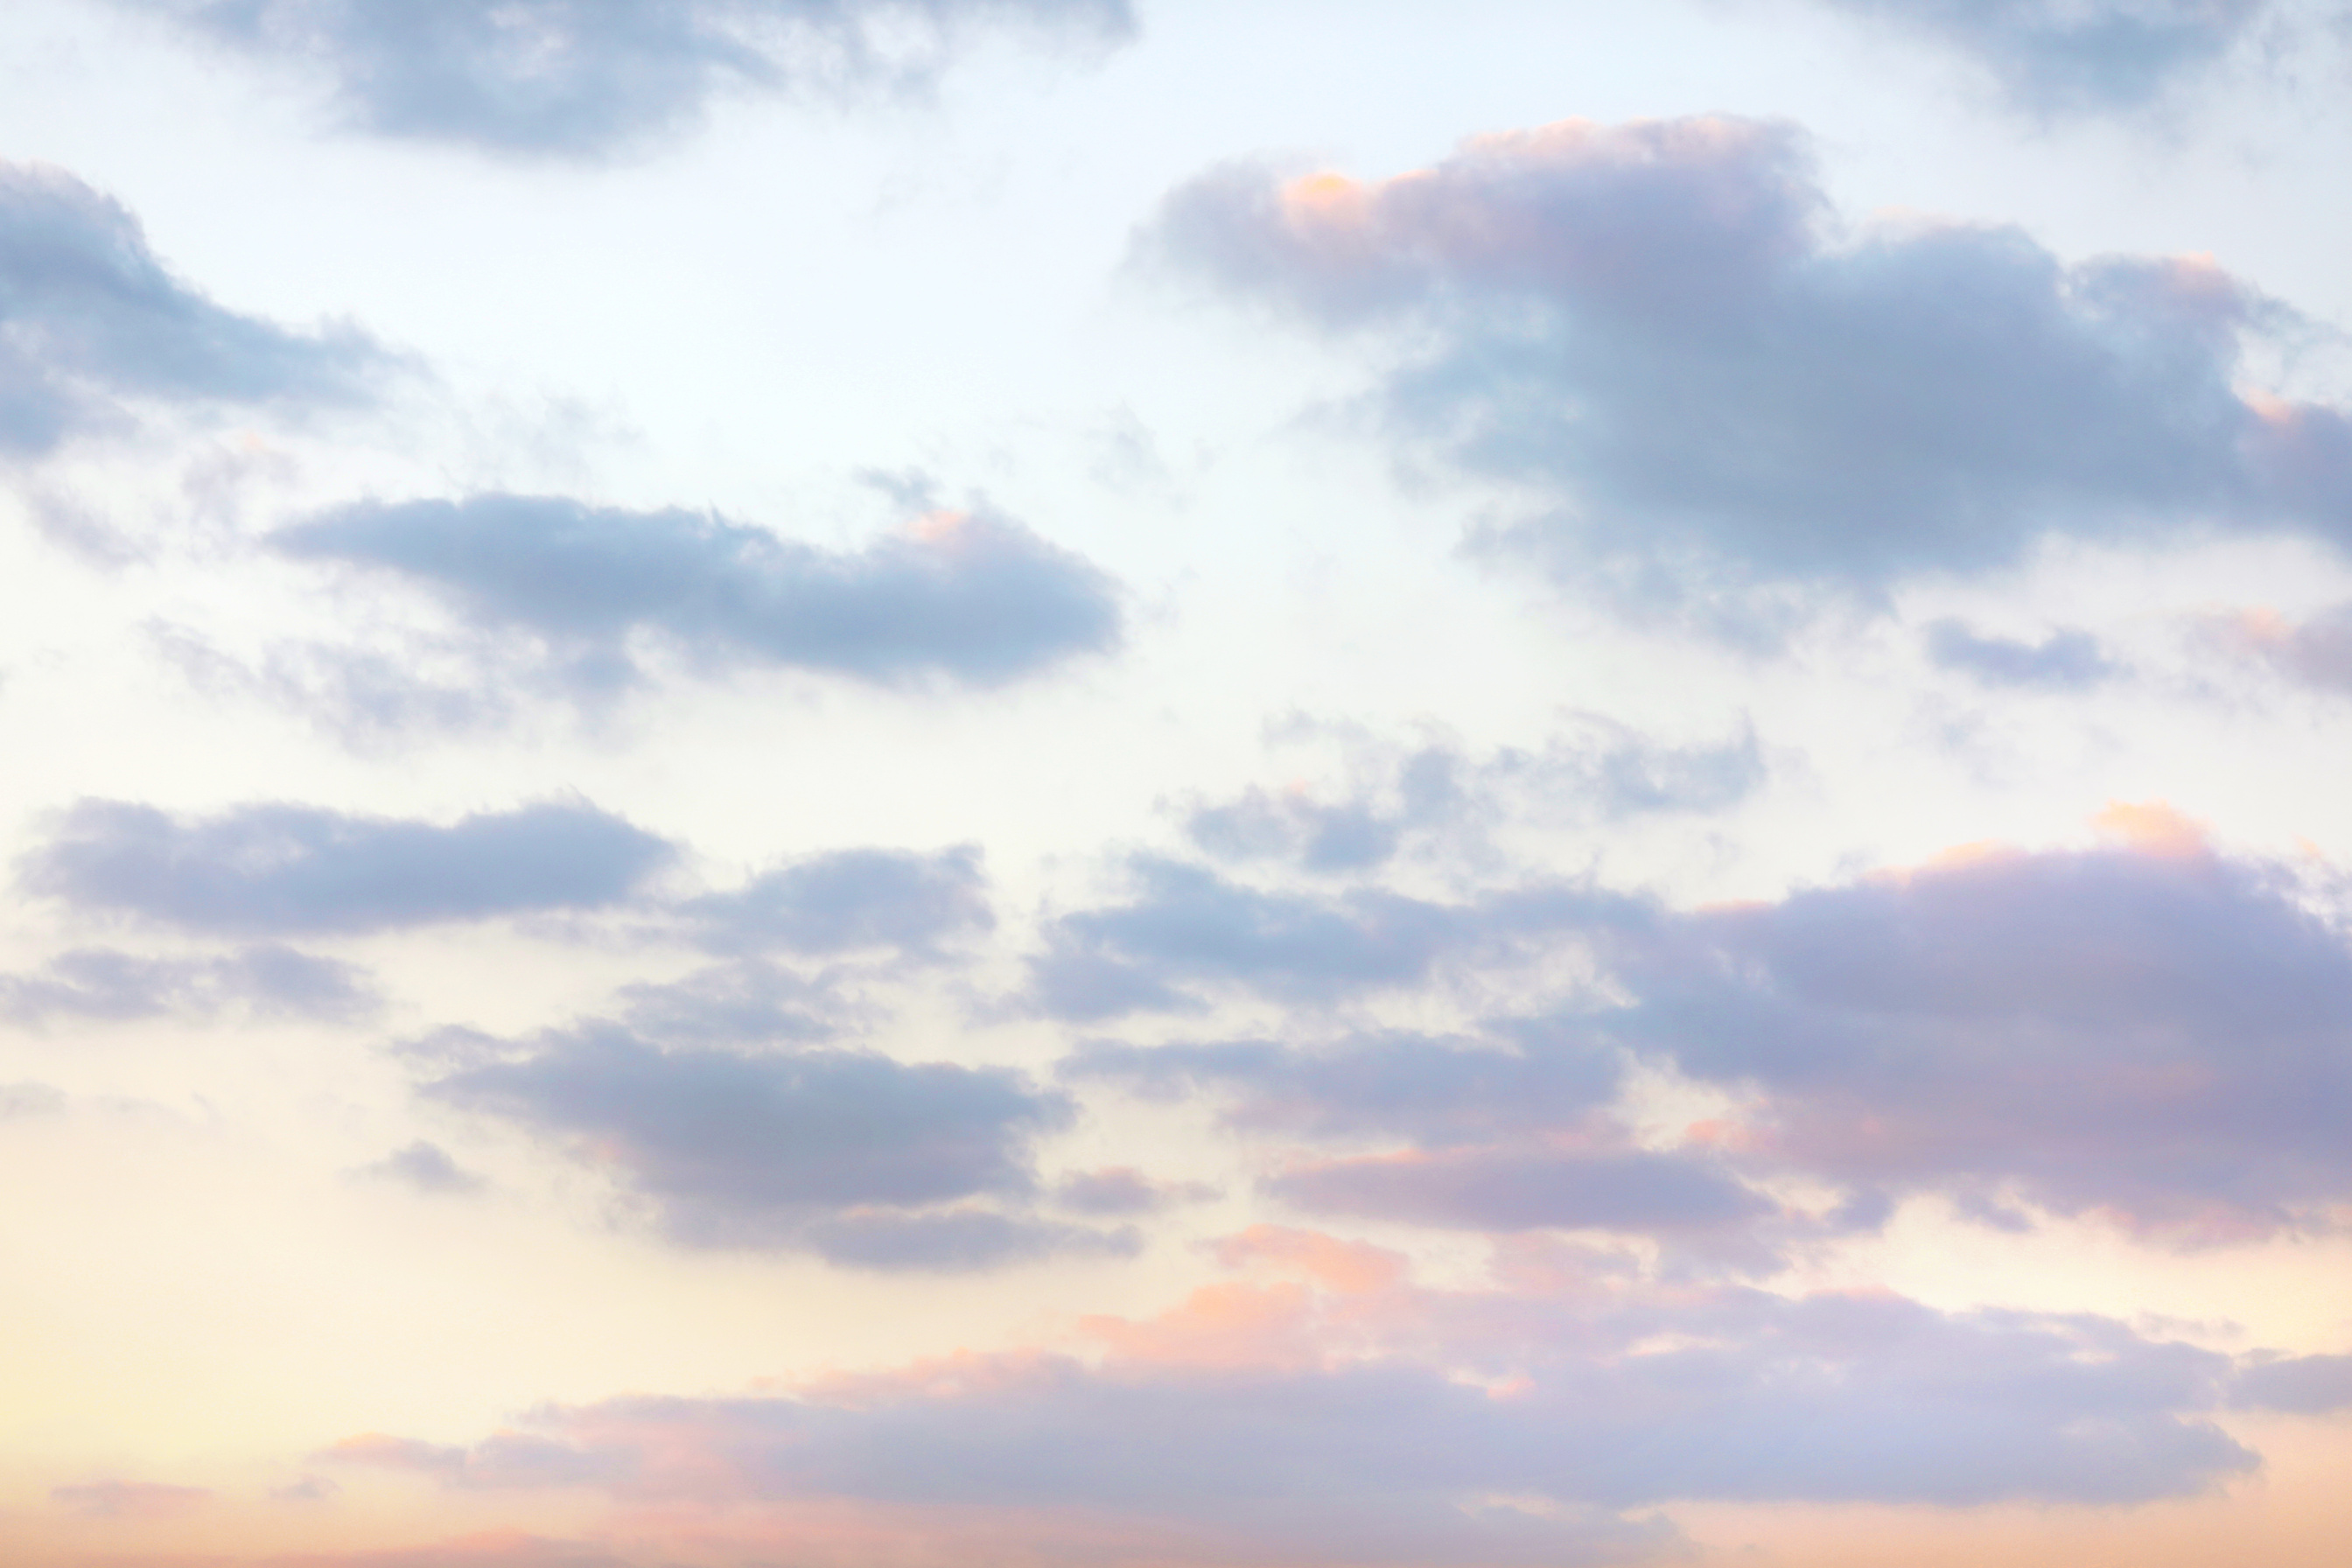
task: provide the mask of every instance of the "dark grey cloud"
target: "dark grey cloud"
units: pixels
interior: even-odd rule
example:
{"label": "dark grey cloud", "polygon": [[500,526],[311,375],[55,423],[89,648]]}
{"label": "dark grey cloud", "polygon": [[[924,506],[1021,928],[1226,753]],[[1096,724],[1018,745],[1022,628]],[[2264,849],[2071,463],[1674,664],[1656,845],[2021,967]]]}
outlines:
{"label": "dark grey cloud", "polygon": [[2305,531],[2340,544],[2352,540],[2352,423],[2338,407],[2242,395],[2238,370],[2248,345],[2305,331],[2287,310],[2205,262],[2119,256],[2068,265],[2018,229],[1913,221],[1838,235],[1800,133],[1786,125],[1704,118],[1604,127],[1579,121],[1475,139],[1433,168],[1381,183],[1282,179],[1261,166],[1225,166],[1173,193],[1139,242],[1143,252],[1289,317],[1339,332],[1394,329],[1391,363],[1370,402],[1388,433],[1468,474],[1511,481],[1535,510],[1525,521],[1480,535],[1492,548],[1530,548],[1564,575],[1598,577],[1636,601],[1685,605],[1820,584],[1874,595],[1905,574],[2001,567],[2050,533],[2126,540],[2209,527]]}
{"label": "dark grey cloud", "polygon": [[[1030,676],[1076,655],[1111,651],[1122,635],[1118,587],[1097,567],[1015,523],[986,515],[940,513],[856,552],[830,552],[708,515],[596,508],[563,498],[486,494],[456,500],[354,504],[278,531],[271,542],[284,554],[396,576],[442,599],[478,633],[508,640],[522,675],[584,700],[611,696],[641,679],[638,645],[648,640],[708,670],[761,665],[806,668],[893,686],[944,680],[987,687]],[[374,705],[397,721],[401,705],[378,693]]]}
{"label": "dark grey cloud", "polygon": [[37,972],[0,975],[0,1017],[36,1026],[58,1018],[117,1021],[172,1016],[211,1016],[237,1006],[255,1016],[349,1021],[370,1016],[381,1003],[362,972],[352,964],[265,943],[225,956],[199,958],[147,957],[110,949],[79,949],[58,954]]}
{"label": "dark grey cloud", "polygon": [[344,815],[319,808],[273,803],[244,805],[210,817],[176,817],[150,806],[87,799],[63,814],[49,839],[19,865],[23,885],[90,913],[131,915],[199,931],[280,934],[361,932],[425,923],[609,906],[626,899],[674,857],[667,842],[582,802],[547,802],[507,812],[475,814],[450,825]]}
{"label": "dark grey cloud", "polygon": [[2019,106],[2043,114],[2127,110],[2150,104],[2179,81],[2217,63],[2273,8],[2270,0],[1828,0],[1837,9],[1907,27],[1944,43],[1979,63]]}
{"label": "dark grey cloud", "polygon": [[2305,1414],[2326,1414],[2352,1408],[2352,1354],[2273,1358],[2259,1361],[2242,1371],[2235,1381],[2233,1403],[2241,1407]]}
{"label": "dark grey cloud", "polygon": [[833,95],[857,87],[920,85],[943,67],[959,41],[976,26],[1020,24],[1035,32],[1100,45],[1124,38],[1134,26],[1126,0],[512,0],[492,6],[477,0],[118,0],[118,4],[170,16],[205,37],[241,51],[289,64],[325,80],[336,115],[350,128],[374,134],[469,144],[502,155],[603,157],[695,121],[717,95],[746,91]]}
{"label": "dark grey cloud", "polygon": [[1728,1145],[1865,1188],[1952,1191],[1991,1204],[2005,1191],[2063,1214],[2101,1213],[2190,1240],[2318,1223],[2352,1192],[2352,1152],[2340,1134],[2352,1112],[2352,955],[2342,931],[2307,910],[2285,873],[2178,842],[2149,849],[1998,854],[1667,921],[1621,949],[1616,976],[1633,1000],[1593,1024],[1635,1052],[1667,1054],[1685,1072],[1759,1095],[1750,1121],[1721,1133]]}
{"label": "dark grey cloud", "polygon": [[1636,901],[1571,884],[1539,885],[1492,894],[1464,903],[1441,903],[1361,887],[1329,895],[1261,890],[1229,880],[1207,868],[1152,857],[1138,857],[1128,868],[1136,895],[1129,902],[1074,912],[1049,922],[1046,951],[1031,960],[1031,1003],[1049,1016],[1076,1020],[1101,1019],[1143,1010],[1191,1010],[1202,1005],[1196,989],[1238,988],[1290,1002],[1317,1002],[1423,984],[1444,961],[1513,949],[1539,935],[1617,921],[1639,910]]}
{"label": "dark grey cloud", "polygon": [[2093,635],[2078,629],[2057,629],[2038,642],[1981,636],[1958,620],[1942,619],[1927,627],[1927,646],[1931,659],[1942,668],[1962,671],[1988,684],[2027,689],[2082,689],[2113,678],[2121,672]]}
{"label": "dark grey cloud", "polygon": [[1586,1037],[1552,1038],[1539,1026],[1529,1026],[1524,1047],[1400,1034],[1357,1037],[1320,1049],[1261,1040],[1142,1047],[1099,1041],[1079,1047],[1058,1069],[1066,1082],[1110,1082],[1151,1099],[1205,1093],[1224,1099],[1231,1126],[1324,1140],[1400,1134],[1425,1146],[1444,1146],[1577,1128],[1617,1097],[1622,1062],[1614,1049]]}
{"label": "dark grey cloud", "polygon": [[463,1068],[426,1086],[430,1099],[507,1120],[566,1146],[647,1202],[667,1235],[686,1245],[799,1248],[859,1268],[977,1268],[1075,1247],[1124,1246],[1122,1240],[1034,1219],[1018,1212],[1035,1191],[1032,1142],[1072,1120],[1070,1101],[1005,1069],[903,1063],[877,1055],[834,1049],[753,1057],[709,1049],[661,1050],[613,1025],[542,1037],[527,1057]]}
{"label": "dark grey cloud", "polygon": [[141,404],[258,407],[293,411],[362,404],[395,361],[357,331],[345,325],[306,334],[223,309],[173,276],[154,256],[137,220],[122,205],[58,169],[0,162],[0,457],[38,457],[78,435],[131,427]]}
{"label": "dark grey cloud", "polygon": [[368,1166],[362,1167],[356,1173],[369,1179],[394,1182],[429,1194],[468,1194],[481,1191],[486,1184],[481,1177],[460,1167],[446,1150],[422,1139]]}
{"label": "dark grey cloud", "polygon": [[761,873],[739,889],[696,898],[679,907],[700,945],[717,951],[824,955],[875,949],[895,949],[907,956],[933,956],[943,942],[987,932],[995,925],[977,847],[964,846],[929,854],[870,847],[817,855]]}
{"label": "dark grey cloud", "polygon": [[961,1362],[953,1379],[917,1372],[853,1378],[793,1397],[626,1400],[542,1412],[533,1424],[610,1474],[607,1489],[638,1503],[823,1500],[890,1507],[995,1508],[1143,1530],[1167,1560],[1515,1563],[1642,1560],[1674,1545],[1670,1525],[1625,1513],[1685,1500],[1964,1505],[2007,1501],[2108,1505],[2198,1494],[2258,1462],[2210,1421],[2231,1373],[2227,1357],[2140,1338],[2103,1319],[1939,1313],[1896,1297],[1829,1296],[1790,1300],[1751,1290],[1613,1294],[1601,1310],[1577,1292],[1447,1299],[1433,1292],[1350,1300],[1347,1324],[1377,1339],[1402,1322],[1499,1313],[1520,1331],[1461,1352],[1495,1376],[1475,1384],[1412,1355],[1377,1351],[1332,1364],[1191,1363],[1139,1351],[1094,1364],[1034,1353]]}

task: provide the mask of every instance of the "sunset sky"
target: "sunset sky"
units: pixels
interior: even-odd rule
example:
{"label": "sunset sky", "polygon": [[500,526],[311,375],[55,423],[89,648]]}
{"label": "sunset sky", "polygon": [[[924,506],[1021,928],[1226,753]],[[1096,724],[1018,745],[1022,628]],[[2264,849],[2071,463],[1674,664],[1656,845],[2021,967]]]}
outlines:
{"label": "sunset sky", "polygon": [[0,680],[9,782],[0,838],[0,1568],[2338,1568],[2352,1553],[2352,8],[2320,0],[15,0],[0,9]]}

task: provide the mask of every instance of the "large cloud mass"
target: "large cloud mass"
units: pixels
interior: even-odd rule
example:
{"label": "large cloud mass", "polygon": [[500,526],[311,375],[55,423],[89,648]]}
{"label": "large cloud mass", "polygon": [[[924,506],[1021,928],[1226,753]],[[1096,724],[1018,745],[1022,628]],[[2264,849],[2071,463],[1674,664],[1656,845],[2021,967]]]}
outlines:
{"label": "large cloud mass", "polygon": [[371,383],[393,363],[387,354],[351,328],[304,334],[220,308],[172,275],[152,253],[138,222],[122,205],[58,169],[0,162],[0,456],[38,456],[77,435],[127,427],[140,404],[300,408],[360,403],[372,396]]}
{"label": "large cloud mass", "polygon": [[1665,599],[1713,585],[1826,581],[1868,591],[1908,573],[2001,566],[2053,531],[2104,538],[2197,526],[2296,530],[2352,542],[2352,423],[2336,408],[2248,395],[2235,381],[2245,346],[2289,321],[2283,310],[2205,261],[2121,257],[2067,264],[2017,229],[1905,220],[1842,238],[1831,223],[1801,135],[1783,124],[1700,118],[1604,127],[1580,121],[1475,139],[1433,168],[1371,184],[1328,174],[1289,181],[1252,164],[1224,167],[1174,193],[1144,238],[1146,249],[1241,295],[1331,330],[1411,326],[1412,349],[1379,386],[1385,424],[1468,472],[1515,481],[1541,513],[1517,534],[1564,569],[1612,571],[1630,590]]}
{"label": "large cloud mass", "polygon": [[290,555],[394,574],[435,593],[482,631],[531,639],[560,685],[581,696],[618,689],[639,677],[634,645],[650,637],[699,666],[788,665],[895,685],[940,679],[987,686],[1034,673],[1076,654],[1108,651],[1119,641],[1121,618],[1115,584],[1091,563],[1008,521],[943,512],[856,552],[831,552],[706,515],[603,509],[562,498],[482,494],[462,500],[351,505],[274,534],[275,547]]}
{"label": "large cloud mass", "polygon": [[118,0],[122,5],[166,14],[213,39],[245,51],[294,60],[325,74],[342,118],[356,128],[383,135],[465,142],[502,153],[600,156],[693,119],[724,89],[824,90],[877,79],[916,81],[937,70],[958,35],[976,23],[1021,21],[1105,40],[1123,36],[1132,25],[1125,0],[512,0],[494,5],[478,0]]}

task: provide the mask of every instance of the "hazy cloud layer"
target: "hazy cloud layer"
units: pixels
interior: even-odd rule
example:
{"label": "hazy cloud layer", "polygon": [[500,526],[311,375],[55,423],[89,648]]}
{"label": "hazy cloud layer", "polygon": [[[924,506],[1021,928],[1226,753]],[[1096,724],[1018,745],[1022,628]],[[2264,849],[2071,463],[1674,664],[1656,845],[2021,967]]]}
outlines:
{"label": "hazy cloud layer", "polygon": [[900,1062],[877,1055],[831,1049],[752,1057],[709,1049],[661,1050],[614,1025],[544,1037],[528,1057],[466,1068],[426,1087],[431,1099],[509,1120],[563,1145],[647,1202],[667,1235],[687,1245],[799,1248],[854,1266],[881,1268],[974,1268],[1071,1248],[1125,1248],[1130,1241],[1032,1218],[1019,1211],[1035,1192],[1031,1143],[1071,1121],[1070,1102],[1006,1070]]}
{"label": "hazy cloud layer", "polygon": [[[639,1502],[834,1502],[1004,1510],[1041,1530],[1064,1514],[1110,1520],[1170,1559],[1515,1563],[1643,1558],[1674,1540],[1663,1521],[1629,1521],[1622,1511],[1690,1499],[1969,1504],[2003,1500],[2109,1504],[2194,1494],[2256,1462],[2206,1418],[2228,1396],[2229,1358],[2144,1338],[2105,1319],[2001,1313],[1942,1314],[1892,1295],[1781,1297],[1737,1288],[1661,1287],[1584,1268],[1595,1255],[1535,1250],[1516,1257],[1492,1287],[1448,1292],[1412,1285],[1393,1256],[1304,1233],[1259,1229],[1226,1244],[1226,1261],[1255,1277],[1212,1285],[1159,1319],[1086,1321],[1108,1354],[1099,1364],[1036,1352],[975,1356],[812,1385],[793,1398],[630,1399],[547,1412],[533,1425],[570,1456],[537,1462]],[[434,1450],[431,1462],[471,1486],[493,1468],[488,1453]]]}
{"label": "hazy cloud layer", "polygon": [[914,86],[930,78],[974,25],[1013,23],[1100,44],[1122,37],[1133,27],[1126,0],[511,0],[493,6],[478,0],[117,0],[118,4],[171,16],[212,40],[323,76],[340,118],[352,128],[381,135],[462,142],[506,154],[597,157],[696,121],[712,98],[730,90],[832,95],[857,86]]}
{"label": "hazy cloud layer", "polygon": [[208,817],[183,817],[125,802],[86,800],[63,813],[47,842],[26,856],[19,867],[24,886],[90,913],[130,915],[197,931],[261,934],[354,933],[427,923],[612,905],[626,898],[674,856],[666,841],[583,803],[552,802],[465,817],[450,825],[354,816],[288,804],[253,804]]}
{"label": "hazy cloud layer", "polygon": [[1492,1232],[1549,1228],[1670,1234],[1718,1231],[1775,1215],[1780,1206],[1748,1189],[1713,1161],[1686,1154],[1629,1149],[1590,1151],[1493,1147],[1306,1163],[1282,1172],[1265,1184],[1271,1194],[1307,1211]]}
{"label": "hazy cloud layer", "polygon": [[[1122,635],[1117,586],[1097,568],[1014,523],[986,516],[940,513],[854,552],[825,551],[760,530],[685,511],[621,511],[560,498],[487,494],[459,500],[355,504],[277,532],[271,542],[283,553],[401,577],[439,597],[479,633],[528,640],[524,668],[580,700],[613,694],[641,679],[640,645],[649,640],[700,668],[792,666],[893,686],[942,679],[985,687],[1035,674],[1075,655],[1110,651]],[[429,718],[436,704],[421,696],[409,706]]]}
{"label": "hazy cloud layer", "polygon": [[153,1483],[110,1480],[58,1487],[50,1490],[53,1502],[88,1517],[121,1521],[151,1521],[174,1519],[203,1508],[214,1496],[208,1489]]}
{"label": "hazy cloud layer", "polygon": [[1719,588],[1825,582],[1869,593],[1906,574],[2004,566],[2049,532],[2118,538],[2198,526],[2303,530],[2341,543],[2352,538],[2352,424],[2337,408],[2242,395],[2236,377],[2247,344],[2297,327],[2286,311],[2204,261],[2119,256],[2069,266],[2017,229],[1906,220],[1843,237],[1830,218],[1801,135],[1784,124],[1702,118],[1604,127],[1579,121],[1475,139],[1433,168],[1371,184],[1328,174],[1286,181],[1254,164],[1220,168],[1171,195],[1141,242],[1147,252],[1292,317],[1329,329],[1409,328],[1413,350],[1384,375],[1373,403],[1385,426],[1466,472],[1512,481],[1530,499],[1531,521],[1490,540],[1534,547],[1564,574],[1606,573],[1620,591],[1673,604]]}
{"label": "hazy cloud layer", "polygon": [[2235,1383],[2235,1403],[2241,1406],[2304,1414],[2324,1414],[2352,1408],[2352,1355],[2338,1354],[2264,1359],[2241,1372]]}
{"label": "hazy cloud layer", "polygon": [[1901,25],[1942,41],[1979,61],[2019,106],[2044,114],[2133,109],[2148,103],[2182,79],[2218,62],[2273,7],[2270,0],[1827,0],[1839,10]]}
{"label": "hazy cloud layer", "polygon": [[36,1026],[58,1019],[119,1021],[173,1016],[212,1016],[236,1006],[257,1017],[289,1016],[330,1021],[356,1019],[373,1012],[380,1001],[362,972],[350,964],[267,943],[218,958],[149,958],[110,949],[79,949],[59,954],[37,972],[0,975],[0,1017]]}
{"label": "hazy cloud layer", "polygon": [[2225,645],[2258,658],[2294,681],[2324,691],[2352,693],[2352,605],[2331,606],[2297,622],[2269,610],[2252,611],[2212,620],[2208,626]]}
{"label": "hazy cloud layer", "polygon": [[121,205],[58,168],[0,162],[0,457],[37,457],[77,435],[130,428],[141,403],[302,409],[365,403],[374,383],[394,362],[348,325],[304,334],[220,308],[172,275],[152,252],[138,221]]}
{"label": "hazy cloud layer", "polygon": [[481,1177],[460,1167],[447,1151],[422,1139],[354,1173],[364,1178],[394,1183],[428,1194],[468,1194],[481,1191],[486,1184]]}

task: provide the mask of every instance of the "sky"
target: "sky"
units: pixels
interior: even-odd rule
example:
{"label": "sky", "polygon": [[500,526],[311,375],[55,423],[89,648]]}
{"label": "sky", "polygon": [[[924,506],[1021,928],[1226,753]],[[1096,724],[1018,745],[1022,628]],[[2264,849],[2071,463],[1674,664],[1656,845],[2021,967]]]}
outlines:
{"label": "sky", "polygon": [[0,689],[10,780],[0,827],[0,1568],[2333,1568],[2352,1542],[2352,14],[2335,0],[14,0],[0,15]]}

